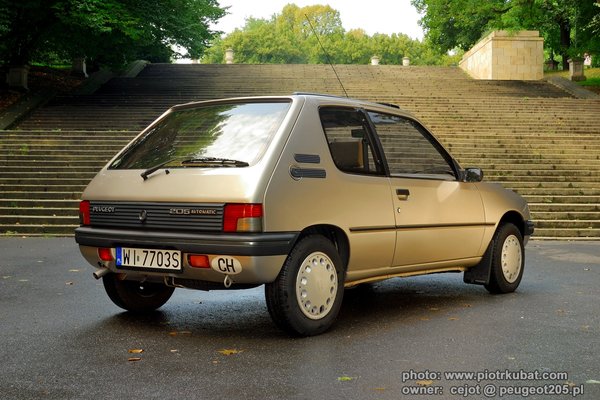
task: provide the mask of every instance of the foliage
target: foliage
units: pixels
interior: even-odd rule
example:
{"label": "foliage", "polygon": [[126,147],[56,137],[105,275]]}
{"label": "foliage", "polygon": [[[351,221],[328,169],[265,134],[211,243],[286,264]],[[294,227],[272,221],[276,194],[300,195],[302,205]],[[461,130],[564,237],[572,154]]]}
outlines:
{"label": "foliage", "polygon": [[420,22],[426,33],[426,38],[436,45],[441,52],[457,47],[467,50],[489,31],[503,28],[510,31],[525,30],[539,30],[545,39],[545,45],[552,53],[561,55],[565,64],[568,57],[581,56],[585,52],[600,54],[600,8],[597,3],[591,0],[491,0],[483,2],[468,0],[411,0],[412,4],[424,15]]}
{"label": "foliage", "polygon": [[[329,6],[319,5],[309,6],[301,8],[291,3],[283,8],[281,14],[276,14],[268,19],[248,18],[243,29],[238,29],[225,37],[216,39],[201,60],[205,63],[223,63],[226,48],[234,49],[236,63],[266,64],[271,63],[303,63],[308,64],[332,62],[338,64],[368,64],[372,56],[377,55],[383,64],[401,64],[403,57],[408,56],[411,60],[411,64],[441,64],[457,63],[456,57],[448,56],[434,50],[429,44],[413,39],[403,34],[375,34],[370,36],[360,29],[345,31],[341,23],[339,12]],[[326,52],[321,48],[320,41]]]}
{"label": "foliage", "polygon": [[157,58],[167,60],[174,55],[171,47],[176,45],[186,50],[189,56],[197,58],[202,54],[205,47],[214,34],[209,28],[209,24],[224,16],[225,10],[219,8],[217,0],[0,0],[0,65],[23,65],[39,59],[71,58],[84,56],[106,64],[118,65],[136,58]]}

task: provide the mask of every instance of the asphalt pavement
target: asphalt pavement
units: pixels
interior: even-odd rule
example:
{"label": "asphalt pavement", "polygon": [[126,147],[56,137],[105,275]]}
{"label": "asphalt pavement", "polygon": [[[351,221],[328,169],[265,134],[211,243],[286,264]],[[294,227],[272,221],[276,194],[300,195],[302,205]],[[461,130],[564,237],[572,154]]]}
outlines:
{"label": "asphalt pavement", "polygon": [[461,274],[444,274],[391,280],[347,291],[337,323],[331,331],[313,338],[291,338],[278,330],[270,320],[264,301],[263,287],[248,290],[204,292],[178,289],[163,309],[146,316],[132,316],[111,304],[100,281],[93,280],[91,267],[84,262],[72,238],[0,238],[0,399],[439,399],[539,399],[600,399],[600,242],[529,242],[525,274],[517,293],[490,296],[483,287],[463,284]]}

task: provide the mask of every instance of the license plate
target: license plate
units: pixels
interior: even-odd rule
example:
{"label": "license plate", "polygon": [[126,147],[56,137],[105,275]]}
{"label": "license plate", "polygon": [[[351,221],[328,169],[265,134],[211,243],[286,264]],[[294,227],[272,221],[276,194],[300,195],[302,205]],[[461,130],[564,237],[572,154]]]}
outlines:
{"label": "license plate", "polygon": [[122,248],[118,247],[116,250],[116,264],[118,267],[139,268],[151,269],[165,271],[181,271],[182,266],[181,259],[181,252],[176,250],[143,249],[137,248]]}

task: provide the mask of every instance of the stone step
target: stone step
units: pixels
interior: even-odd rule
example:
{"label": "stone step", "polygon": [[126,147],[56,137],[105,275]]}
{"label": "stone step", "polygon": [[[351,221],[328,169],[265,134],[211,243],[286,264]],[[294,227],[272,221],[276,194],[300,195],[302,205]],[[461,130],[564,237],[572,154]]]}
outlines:
{"label": "stone step", "polygon": [[537,222],[543,220],[552,221],[561,221],[565,220],[570,221],[600,221],[600,211],[581,212],[577,211],[567,210],[550,212],[536,211],[531,207],[532,219]]}
{"label": "stone step", "polygon": [[559,195],[548,194],[546,195],[528,195],[524,196],[528,203],[551,203],[555,204],[572,203],[593,203],[595,204],[600,203],[600,196],[595,195],[587,196],[577,196],[567,195],[563,196]]}
{"label": "stone step", "polygon": [[588,181],[562,181],[564,182],[548,181],[540,182],[539,180],[527,182],[528,181],[507,181],[499,182],[505,187],[509,187],[515,189],[527,189],[531,188],[551,190],[556,189],[575,189],[579,188],[596,189],[600,187],[597,179]]}
{"label": "stone step", "polygon": [[68,224],[64,225],[57,224],[47,225],[27,225],[19,224],[15,225],[11,224],[0,224],[0,235],[9,236],[74,236],[74,230],[80,225],[72,225]]}
{"label": "stone step", "polygon": [[600,203],[554,203],[543,203],[529,202],[529,206],[531,210],[535,210],[537,212],[558,212],[562,211],[585,212],[593,212],[600,211]]}
{"label": "stone step", "polygon": [[568,228],[561,228],[557,229],[553,228],[536,228],[533,238],[538,239],[547,239],[570,240],[600,240],[600,229],[596,229],[594,228],[590,229]]}
{"label": "stone step", "polygon": [[32,225],[79,225],[79,218],[78,214],[74,215],[52,215],[48,214],[46,215],[0,215],[0,226],[5,225],[23,225],[27,226]]}
{"label": "stone step", "polygon": [[600,198],[600,186],[595,188],[554,188],[550,191],[546,188],[528,188],[516,189],[512,188],[512,190],[520,194],[525,197],[532,196],[546,196],[550,194],[556,196],[581,196],[590,197],[595,196]]}
{"label": "stone step", "polygon": [[66,191],[68,192],[58,191],[14,191],[16,190],[4,191],[0,190],[0,200],[12,200],[19,199],[23,200],[27,199],[50,200],[77,200],[81,198],[81,192]]}
{"label": "stone step", "polygon": [[30,180],[36,181],[32,183],[42,183],[46,180],[51,180],[64,179],[68,181],[77,180],[88,182],[96,175],[96,171],[86,173],[78,171],[74,172],[72,167],[70,171],[60,172],[47,172],[33,169],[25,174],[23,171],[15,172],[7,172],[0,169],[0,182],[8,183],[15,182],[26,182]]}
{"label": "stone step", "polygon": [[535,222],[536,229],[562,229],[560,228],[569,229],[579,229],[586,230],[584,229],[600,230],[600,220],[586,220],[580,221],[572,220],[536,219]]}
{"label": "stone step", "polygon": [[35,209],[39,208],[46,209],[65,209],[78,210],[80,200],[79,197],[74,199],[46,199],[18,198],[0,198],[0,207],[3,209],[17,209],[21,208],[26,209]]}
{"label": "stone step", "polygon": [[13,188],[25,191],[29,190],[33,188],[40,191],[49,189],[54,190],[69,190],[74,189],[74,191],[82,191],[88,184],[91,180],[91,178],[53,178],[3,178],[0,173],[0,190]]}
{"label": "stone step", "polygon": [[90,165],[81,167],[67,162],[49,166],[47,165],[40,165],[37,169],[31,166],[12,166],[2,167],[1,169],[3,173],[15,173],[24,175],[31,174],[38,172],[49,173],[67,173],[71,172],[75,169],[85,174],[90,173],[95,175],[107,162],[98,163],[95,165]]}
{"label": "stone step", "polygon": [[69,207],[57,208],[38,203],[38,206],[34,207],[7,207],[0,205],[0,217],[24,215],[25,216],[63,216],[78,216],[78,209],[77,204],[73,204],[73,206]]}

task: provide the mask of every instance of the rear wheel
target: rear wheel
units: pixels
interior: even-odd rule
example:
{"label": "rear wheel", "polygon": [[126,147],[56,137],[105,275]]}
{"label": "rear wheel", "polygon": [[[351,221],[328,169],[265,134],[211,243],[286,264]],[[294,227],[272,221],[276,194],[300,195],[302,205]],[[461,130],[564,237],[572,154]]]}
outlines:
{"label": "rear wheel", "polygon": [[496,232],[494,239],[490,279],[489,283],[485,286],[488,291],[492,293],[507,293],[515,291],[519,285],[523,275],[524,267],[524,247],[522,235],[518,228],[513,223],[507,223],[500,226]]}
{"label": "rear wheel", "polygon": [[275,281],[265,286],[265,295],[268,309],[271,316],[276,325],[287,332],[303,336],[309,336],[322,333],[331,327],[337,316],[342,302],[344,287],[344,271],[340,257],[334,245],[325,237],[318,235],[312,235],[304,238],[292,250]]}
{"label": "rear wheel", "polygon": [[174,292],[174,288],[160,283],[150,282],[140,282],[136,281],[120,280],[118,275],[112,273],[103,277],[103,284],[108,295],[115,305],[132,312],[140,313],[152,311],[157,309],[166,303]]}

